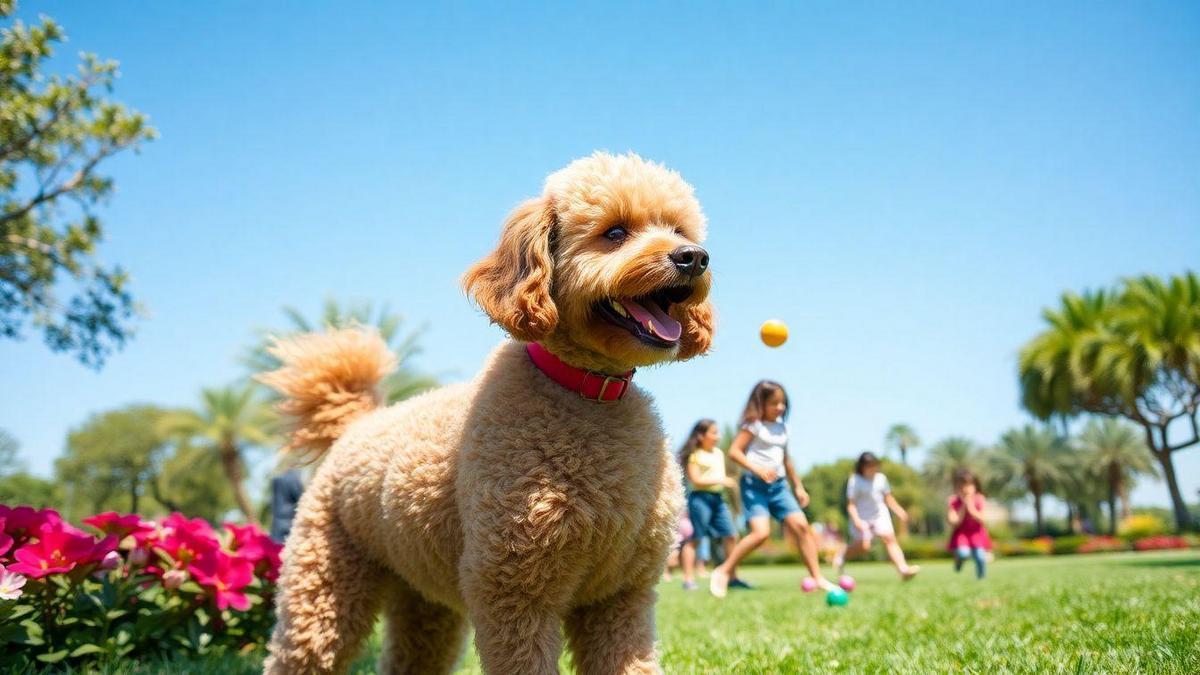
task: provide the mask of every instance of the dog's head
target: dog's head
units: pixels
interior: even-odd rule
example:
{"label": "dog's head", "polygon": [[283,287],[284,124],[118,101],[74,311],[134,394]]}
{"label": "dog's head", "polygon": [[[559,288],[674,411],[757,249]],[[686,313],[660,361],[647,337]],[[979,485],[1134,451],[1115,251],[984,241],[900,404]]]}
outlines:
{"label": "dog's head", "polygon": [[576,161],[547,178],[543,194],[518,206],[505,224],[498,247],[464,274],[463,285],[488,315],[518,340],[540,342],[561,358],[577,366],[610,372],[672,360],[683,360],[707,352],[712,337],[713,313],[707,298],[711,282],[708,253],[702,248],[707,223],[691,187],[675,172],[632,154],[617,156],[599,153]]}

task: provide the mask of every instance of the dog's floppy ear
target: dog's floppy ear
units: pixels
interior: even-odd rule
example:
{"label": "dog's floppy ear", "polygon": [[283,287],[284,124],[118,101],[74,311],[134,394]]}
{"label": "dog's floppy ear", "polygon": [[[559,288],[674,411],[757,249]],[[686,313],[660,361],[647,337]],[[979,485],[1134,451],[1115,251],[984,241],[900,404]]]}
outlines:
{"label": "dog's floppy ear", "polygon": [[553,265],[551,246],[555,219],[552,209],[545,199],[539,198],[524,202],[515,209],[506,222],[497,248],[469,269],[463,277],[463,287],[491,319],[516,339],[528,342],[540,340],[550,334],[557,324],[558,312],[551,296]]}
{"label": "dog's floppy ear", "polygon": [[707,353],[710,347],[715,325],[715,316],[711,303],[706,301],[686,307],[683,328],[677,360],[685,360]]}

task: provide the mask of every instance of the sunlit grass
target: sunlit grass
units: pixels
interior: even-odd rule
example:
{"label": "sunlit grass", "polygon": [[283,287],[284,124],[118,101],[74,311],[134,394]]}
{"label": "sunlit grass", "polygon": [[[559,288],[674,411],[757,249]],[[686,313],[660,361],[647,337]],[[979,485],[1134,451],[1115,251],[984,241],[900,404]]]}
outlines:
{"label": "sunlit grass", "polygon": [[[994,563],[986,580],[977,583],[969,569],[956,575],[947,562],[927,563],[918,579],[903,585],[888,566],[870,562],[849,568],[859,584],[848,607],[827,608],[820,593],[804,594],[797,588],[803,572],[795,566],[746,567],[743,576],[758,586],[754,591],[733,592],[722,602],[702,591],[684,592],[677,582],[661,585],[658,618],[663,666],[667,673],[930,672],[1099,672],[1200,673],[1200,553],[1188,553],[1128,554],[1009,559]],[[242,657],[122,666],[105,670],[112,673],[255,673],[261,668],[261,654]],[[355,667],[355,673],[373,673],[378,635]],[[481,672],[473,649],[468,649],[460,673]],[[568,660],[564,655],[563,670],[569,672]]]}

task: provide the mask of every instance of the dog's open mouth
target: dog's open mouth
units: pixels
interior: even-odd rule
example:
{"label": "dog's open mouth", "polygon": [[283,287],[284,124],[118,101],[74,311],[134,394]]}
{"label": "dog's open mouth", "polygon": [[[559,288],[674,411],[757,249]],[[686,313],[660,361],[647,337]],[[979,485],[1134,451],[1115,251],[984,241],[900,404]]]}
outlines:
{"label": "dog's open mouth", "polygon": [[668,348],[676,346],[682,335],[682,325],[669,314],[672,305],[686,300],[692,295],[693,289],[687,286],[674,286],[661,289],[649,294],[633,298],[611,298],[600,301],[596,305],[597,313],[610,323],[626,330],[643,342],[655,347]]}

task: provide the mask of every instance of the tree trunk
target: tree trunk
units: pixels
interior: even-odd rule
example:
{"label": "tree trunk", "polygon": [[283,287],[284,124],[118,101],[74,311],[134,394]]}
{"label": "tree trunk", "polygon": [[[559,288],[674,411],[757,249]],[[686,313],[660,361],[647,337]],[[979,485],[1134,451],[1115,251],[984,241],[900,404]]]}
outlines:
{"label": "tree trunk", "polygon": [[220,450],[221,460],[227,479],[230,483],[237,506],[248,523],[258,524],[243,486],[240,454],[236,447],[225,445]]}
{"label": "tree trunk", "polygon": [[1110,535],[1116,536],[1118,527],[1118,515],[1116,505],[1118,495],[1122,492],[1121,485],[1121,473],[1120,468],[1115,462],[1109,464],[1108,471],[1109,496],[1108,503],[1110,519]]}
{"label": "tree trunk", "polygon": [[904,443],[900,443],[898,447],[901,457],[902,464],[907,465],[907,448]]}
{"label": "tree trunk", "polygon": [[161,489],[158,482],[159,478],[157,475],[152,475],[149,480],[151,496],[170,512],[179,512],[181,509],[177,502],[174,501],[162,494]]}
{"label": "tree trunk", "polygon": [[131,502],[130,513],[137,513],[138,509],[138,484],[136,479],[131,481],[131,490],[130,494],[131,498]]}
{"label": "tree trunk", "polygon": [[1181,533],[1191,530],[1191,517],[1181,493],[1176,476],[1170,451],[1153,449],[1153,453],[1162,467],[1164,480],[1167,484],[1171,498],[1176,524],[1177,531]]}
{"label": "tree trunk", "polygon": [[1035,525],[1036,533],[1039,537],[1044,534],[1043,517],[1042,512],[1041,495],[1040,491],[1034,491],[1033,493],[1035,513]]}
{"label": "tree trunk", "polygon": [[1110,482],[1110,489],[1109,493],[1108,506],[1110,518],[1110,536],[1116,536],[1118,527],[1117,498],[1117,487]]}

